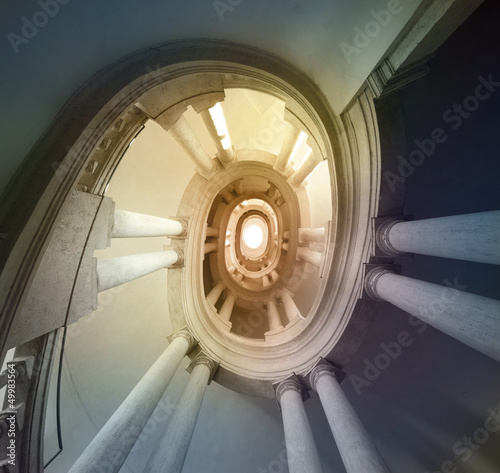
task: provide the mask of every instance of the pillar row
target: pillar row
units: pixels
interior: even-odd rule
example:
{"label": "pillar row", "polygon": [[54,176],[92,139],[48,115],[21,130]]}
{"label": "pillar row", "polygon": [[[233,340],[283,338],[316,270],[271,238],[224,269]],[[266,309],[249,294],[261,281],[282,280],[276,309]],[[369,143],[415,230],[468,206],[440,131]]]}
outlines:
{"label": "pillar row", "polygon": [[289,471],[291,473],[323,473],[321,463],[312,432],[304,407],[303,402],[306,398],[306,392],[299,380],[295,377],[291,377],[279,383],[276,388],[276,396],[281,406]]}
{"label": "pillar row", "polygon": [[306,156],[294,174],[291,179],[291,183],[296,186],[300,186],[304,181],[314,170],[319,163],[317,162],[313,152],[312,153],[312,149]]}
{"label": "pillar row", "polygon": [[406,252],[485,263],[500,264],[500,211],[483,212],[413,221],[388,220],[378,227],[376,235],[376,242],[380,249],[389,256],[398,256]]}
{"label": "pillar row", "polygon": [[309,382],[319,397],[347,473],[390,473],[388,467],[370,438],[356,413],[341,388],[337,379],[334,368],[326,362],[322,362],[311,370],[309,377]]}
{"label": "pillar row", "polygon": [[231,292],[227,292],[224,302],[219,312],[219,314],[224,320],[229,321],[231,317],[234,306],[237,299],[237,296]]}
{"label": "pillar row", "polygon": [[124,256],[97,261],[97,291],[100,292],[115,287],[156,271],[160,269],[182,264],[183,260],[183,251],[178,248],[172,248],[164,251]]}
{"label": "pillar row", "polygon": [[285,174],[290,168],[290,160],[294,149],[301,133],[301,130],[288,123],[286,128],[285,135],[280,152],[275,162],[274,167],[278,172]]}
{"label": "pillar row", "polygon": [[225,286],[222,282],[218,282],[212,289],[207,296],[207,299],[209,303],[215,306],[222,292],[225,288]]}
{"label": "pillar row", "polygon": [[217,363],[202,353],[189,365],[192,369],[189,379],[158,443],[144,470],[145,473],[181,473],[201,407],[206,388],[218,367]]}
{"label": "pillar row", "polygon": [[366,275],[365,288],[367,293],[376,300],[387,301],[447,334],[500,362],[500,301],[468,293],[458,289],[458,283],[445,281],[446,287],[395,274],[383,268],[375,268]]}
{"label": "pillar row", "polygon": [[276,302],[274,300],[270,300],[266,302],[266,306],[268,318],[269,326],[269,331],[273,331],[278,330],[283,328],[281,322]]}
{"label": "pillar row", "polygon": [[226,164],[233,162],[236,158],[236,154],[232,146],[224,147],[223,142],[224,139],[229,137],[227,133],[219,136],[219,134],[211,114],[209,110],[206,109],[202,111],[201,110],[200,114],[211,137],[218,151],[219,157],[222,162]]}
{"label": "pillar row", "polygon": [[139,213],[121,210],[115,210],[111,235],[112,238],[148,237],[161,236],[182,236],[186,234],[187,227],[187,223],[181,219],[169,218],[165,218]]}
{"label": "pillar row", "polygon": [[289,323],[297,317],[303,318],[303,317],[293,300],[293,293],[286,289],[285,289],[278,295],[284,307],[286,316],[288,323]]}
{"label": "pillar row", "polygon": [[190,332],[184,329],[176,333],[168,347],[143,377],[102,428],[69,471],[69,473],[93,473],[97,471],[105,471],[109,473],[118,473],[168,386],[180,362],[196,343]]}

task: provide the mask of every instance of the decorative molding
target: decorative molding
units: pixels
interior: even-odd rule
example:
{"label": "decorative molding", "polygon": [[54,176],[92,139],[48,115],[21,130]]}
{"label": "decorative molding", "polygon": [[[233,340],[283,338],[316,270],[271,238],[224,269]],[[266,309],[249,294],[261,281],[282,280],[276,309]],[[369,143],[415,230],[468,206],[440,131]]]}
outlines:
{"label": "decorative molding", "polygon": [[383,256],[396,257],[400,257],[405,255],[405,253],[400,252],[393,247],[390,242],[389,235],[391,229],[398,223],[402,222],[404,221],[396,217],[394,218],[383,218],[383,221],[376,218],[372,220],[375,226],[375,239],[374,252],[376,257],[377,255],[376,248],[381,249]]}
{"label": "decorative molding", "polygon": [[210,372],[208,384],[210,384],[219,366],[219,362],[215,361],[203,352],[200,352],[191,362],[186,369],[191,374],[195,366],[199,365],[203,365],[208,368]]}
{"label": "decorative molding", "polygon": [[187,327],[185,327],[167,336],[167,339],[171,342],[178,337],[183,338],[187,340],[189,345],[187,352],[188,354],[198,343],[198,342],[191,333]]}
{"label": "decorative molding", "polygon": [[376,301],[385,302],[385,299],[384,299],[378,295],[376,288],[377,283],[380,277],[385,274],[391,274],[396,272],[389,269],[389,265],[380,265],[382,266],[377,266],[369,270],[366,274],[364,281],[364,290],[368,297]]}
{"label": "decorative molding", "polygon": [[330,375],[334,377],[340,385],[346,374],[341,370],[322,358],[321,358],[315,366],[311,370],[306,376],[307,380],[312,388],[316,391],[316,384],[319,378],[325,375]]}

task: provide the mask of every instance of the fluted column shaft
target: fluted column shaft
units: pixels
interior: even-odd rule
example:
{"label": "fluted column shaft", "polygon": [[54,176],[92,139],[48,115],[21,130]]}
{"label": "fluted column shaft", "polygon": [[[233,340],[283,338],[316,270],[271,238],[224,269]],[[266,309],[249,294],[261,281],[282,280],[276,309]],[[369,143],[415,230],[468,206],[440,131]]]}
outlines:
{"label": "fluted column shaft", "polygon": [[179,262],[182,258],[182,254],[181,250],[171,249],[170,250],[111,258],[106,260],[98,260],[97,265],[98,293],[133,280],[163,268],[166,268]]}
{"label": "fluted column shaft", "polygon": [[382,240],[380,245],[383,250],[389,253],[402,253],[406,252],[478,262],[496,264],[500,264],[500,211],[484,212],[405,222],[399,221],[391,222],[387,225],[382,226],[378,241]]}
{"label": "fluted column shaft", "polygon": [[276,302],[273,300],[269,300],[271,301],[267,301],[266,305],[268,317],[269,325],[269,331],[273,331],[282,328],[281,322]]}
{"label": "fluted column shaft", "polygon": [[370,438],[356,413],[342,390],[332,369],[327,365],[317,365],[311,372],[309,376],[312,387],[318,394],[347,473],[390,473],[388,467]]}
{"label": "fluted column shaft", "polygon": [[305,261],[315,266],[319,267],[321,263],[321,253],[315,252],[306,247],[298,247],[297,250],[297,258],[300,260]]}
{"label": "fluted column shaft", "polygon": [[315,159],[314,155],[311,151],[304,159],[300,166],[292,177],[291,181],[294,186],[300,186],[310,173],[311,174],[319,163]]}
{"label": "fluted column shaft", "polygon": [[171,135],[192,159],[200,170],[206,173],[212,172],[213,164],[210,157],[203,148],[185,117],[181,114],[180,118],[167,130]]}
{"label": "fluted column shaft", "polygon": [[186,229],[182,222],[178,220],[163,218],[145,214],[120,210],[115,210],[111,237],[116,238],[139,237],[164,236],[178,236],[184,234]]}
{"label": "fluted column shaft", "polygon": [[310,425],[308,421],[303,402],[304,391],[300,383],[296,378],[290,378],[281,382],[276,389],[276,394],[281,407],[284,428],[288,465],[290,473],[323,473],[321,463]]}
{"label": "fluted column shaft", "polygon": [[398,275],[382,269],[376,268],[367,275],[366,286],[367,292],[374,298],[387,301],[449,335],[500,362],[500,301],[464,292],[455,288],[450,282],[446,287]]}
{"label": "fluted column shaft", "polygon": [[93,473],[97,471],[105,471],[109,473],[117,473],[121,468],[166,389],[176,370],[181,361],[196,342],[187,331],[180,331],[163,353],[143,377],[95,437],[70,470],[70,473]]}
{"label": "fluted column shaft", "polygon": [[155,449],[144,470],[145,473],[181,473],[191,440],[208,382],[215,371],[217,365],[205,356],[201,356],[193,361],[193,368],[187,383],[179,400]]}

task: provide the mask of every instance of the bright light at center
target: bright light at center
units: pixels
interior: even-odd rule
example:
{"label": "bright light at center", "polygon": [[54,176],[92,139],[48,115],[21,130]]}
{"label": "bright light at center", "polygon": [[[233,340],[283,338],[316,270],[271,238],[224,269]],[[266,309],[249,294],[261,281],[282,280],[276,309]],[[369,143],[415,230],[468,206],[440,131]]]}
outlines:
{"label": "bright light at center", "polygon": [[258,248],[262,244],[263,238],[263,233],[261,229],[258,225],[251,225],[244,231],[244,235],[243,237],[246,244],[249,248],[254,249]]}

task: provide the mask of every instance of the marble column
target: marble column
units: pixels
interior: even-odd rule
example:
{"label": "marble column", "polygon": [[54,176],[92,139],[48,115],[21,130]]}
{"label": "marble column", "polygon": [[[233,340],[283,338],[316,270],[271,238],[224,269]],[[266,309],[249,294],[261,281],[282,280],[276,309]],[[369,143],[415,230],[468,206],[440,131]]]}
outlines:
{"label": "marble column", "polygon": [[305,261],[317,267],[319,267],[321,263],[321,253],[320,253],[313,251],[306,247],[298,247],[297,250],[297,258],[300,260]]}
{"label": "marble column", "polygon": [[312,387],[318,394],[347,473],[390,473],[388,467],[370,438],[356,413],[342,390],[339,384],[333,367],[325,362],[321,362],[310,371],[309,380]]}
{"label": "marble column", "polygon": [[279,294],[279,298],[283,304],[285,311],[286,317],[289,323],[297,317],[304,318],[300,312],[293,300],[293,293],[286,289],[285,289]]}
{"label": "marble column", "polygon": [[236,295],[230,292],[228,292],[226,296],[223,304],[219,312],[220,317],[227,321],[229,321],[231,317],[234,306],[237,299]]}
{"label": "marble column", "polygon": [[184,329],[176,333],[168,347],[143,377],[102,428],[69,471],[69,473],[93,473],[97,471],[105,471],[109,473],[118,473],[164,393],[178,366],[184,357],[196,343],[194,339],[188,331]]}
{"label": "marble column", "polygon": [[379,247],[382,251],[390,256],[397,256],[403,253],[415,253],[485,263],[500,264],[500,211],[484,212],[405,222],[396,220],[389,220],[381,225],[377,231],[376,240]]}
{"label": "marble column", "polygon": [[182,114],[180,117],[168,130],[171,135],[190,157],[201,171],[205,173],[210,173],[214,167],[213,163],[210,157],[203,148],[188,122]]}
{"label": "marble column", "polygon": [[202,353],[191,364],[192,371],[182,394],[167,424],[166,428],[154,450],[144,470],[145,473],[181,473],[182,469],[196,424],[206,388],[216,371],[218,364]]}
{"label": "marble column", "polygon": [[289,473],[321,473],[323,472],[318,452],[315,443],[311,428],[307,418],[303,403],[306,397],[306,393],[302,385],[296,377],[291,377],[279,383],[276,389],[276,396],[281,407],[284,429]]}
{"label": "marble column", "polygon": [[100,292],[120,285],[161,269],[170,267],[174,265],[179,265],[183,260],[183,253],[181,249],[175,248],[163,251],[125,256],[107,259],[107,260],[97,260],[97,290]]}
{"label": "marble column", "polygon": [[300,186],[304,181],[313,171],[319,163],[316,160],[314,154],[311,150],[306,156],[302,162],[297,170],[292,177],[291,181],[294,186]]}
{"label": "marble column", "polygon": [[325,232],[324,226],[319,228],[299,228],[299,238],[304,241],[309,242],[324,242]]}
{"label": "marble column", "polygon": [[180,236],[186,234],[186,223],[178,219],[163,218],[145,214],[120,210],[115,210],[111,238],[145,237],[160,236]]}
{"label": "marble column", "polygon": [[276,302],[274,300],[270,300],[266,302],[267,311],[269,326],[269,331],[274,331],[283,328],[281,322]]}
{"label": "marble column", "polygon": [[274,167],[277,171],[286,174],[290,167],[290,161],[293,152],[298,140],[301,133],[301,130],[297,128],[290,124],[287,124],[285,135],[280,152],[275,162]]}
{"label": "marble column", "polygon": [[446,287],[410,278],[395,274],[383,268],[374,268],[367,274],[365,282],[365,290],[375,300],[387,301],[458,340],[495,359],[500,362],[500,301],[468,293],[458,289],[458,282],[445,281]]}
{"label": "marble column", "polygon": [[209,303],[215,306],[221,294],[225,287],[225,286],[222,282],[218,282],[212,289],[207,296],[207,299]]}

